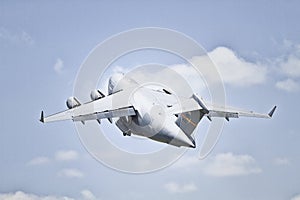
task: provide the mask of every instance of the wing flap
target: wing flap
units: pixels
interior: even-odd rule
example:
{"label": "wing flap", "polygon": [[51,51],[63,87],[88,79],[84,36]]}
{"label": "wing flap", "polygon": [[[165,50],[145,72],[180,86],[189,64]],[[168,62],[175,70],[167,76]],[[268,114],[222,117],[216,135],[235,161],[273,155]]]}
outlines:
{"label": "wing flap", "polygon": [[72,118],[74,122],[75,121],[80,121],[95,120],[99,120],[105,118],[111,118],[127,116],[133,116],[136,114],[134,109],[133,107],[129,107],[127,108],[123,108],[115,110],[101,112],[91,113],[93,114],[82,115],[76,116]]}
{"label": "wing flap", "polygon": [[222,111],[218,110],[210,110],[208,115],[207,113],[207,116],[212,117],[230,118],[237,118],[239,117],[239,113],[237,112],[231,112],[220,110]]}

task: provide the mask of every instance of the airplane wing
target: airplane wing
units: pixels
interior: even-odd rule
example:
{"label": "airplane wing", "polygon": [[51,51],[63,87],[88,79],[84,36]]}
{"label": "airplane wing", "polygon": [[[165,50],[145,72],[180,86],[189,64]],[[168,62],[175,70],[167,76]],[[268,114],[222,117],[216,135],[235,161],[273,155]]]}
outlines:
{"label": "airplane wing", "polygon": [[123,90],[118,92],[102,98],[95,101],[89,102],[67,110],[45,117],[42,110],[40,121],[44,123],[49,122],[59,121],[66,120],[81,121],[83,122],[89,120],[98,120],[104,118],[109,118],[135,115],[135,111],[132,105],[128,102],[128,98],[132,90]]}
{"label": "airplane wing", "polygon": [[208,111],[210,112],[206,115],[209,119],[212,117],[222,117],[229,121],[229,118],[249,117],[260,118],[272,118],[274,111],[275,113],[276,107],[277,106],[274,106],[269,113],[259,113],[252,111],[248,111],[237,109],[232,108],[228,108],[216,107],[211,110]]}
{"label": "airplane wing", "polygon": [[226,108],[219,106],[214,105],[210,105],[206,103],[200,98],[196,95],[195,94],[190,98],[188,98],[183,100],[179,103],[174,104],[173,106],[169,108],[169,112],[173,114],[178,114],[192,111],[199,110],[206,116],[211,120],[211,117],[222,117],[229,121],[229,118],[250,117],[263,118],[271,118],[276,110],[276,106],[274,106],[270,112],[266,114],[258,113],[251,111],[246,111],[238,109],[232,108]]}

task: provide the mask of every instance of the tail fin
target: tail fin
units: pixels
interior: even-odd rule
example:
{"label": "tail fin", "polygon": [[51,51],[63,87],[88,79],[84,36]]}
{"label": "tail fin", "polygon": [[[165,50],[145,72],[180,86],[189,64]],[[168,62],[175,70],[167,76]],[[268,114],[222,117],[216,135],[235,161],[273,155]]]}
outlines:
{"label": "tail fin", "polygon": [[44,123],[44,112],[42,110],[41,112],[40,121],[39,119],[40,122]]}
{"label": "tail fin", "polygon": [[270,112],[268,113],[269,117],[272,117],[277,107],[278,106],[274,106]]}

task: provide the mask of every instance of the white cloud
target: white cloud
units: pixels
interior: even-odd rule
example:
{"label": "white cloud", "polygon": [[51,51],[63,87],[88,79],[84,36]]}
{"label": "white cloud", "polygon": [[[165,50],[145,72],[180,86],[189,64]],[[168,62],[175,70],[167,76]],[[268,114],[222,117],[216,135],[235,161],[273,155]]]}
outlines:
{"label": "white cloud", "polygon": [[22,32],[20,36],[21,41],[22,41],[27,44],[32,45],[34,44],[34,40],[33,39],[27,32],[23,31]]}
{"label": "white cloud", "polygon": [[27,163],[27,165],[41,165],[46,164],[50,162],[50,159],[47,157],[42,156],[34,158]]}
{"label": "white cloud", "polygon": [[69,150],[65,151],[66,150],[59,150],[61,151],[57,151],[55,154],[55,159],[58,161],[68,161],[77,160],[78,158],[78,154],[77,152],[73,150]]}
{"label": "white cloud", "polygon": [[[190,65],[183,64],[179,64],[177,65],[173,65],[169,67],[185,79],[186,81],[191,87],[195,91],[202,94],[202,93],[206,87],[205,77],[201,77],[195,69]],[[173,80],[172,77],[170,77],[171,81],[169,82],[174,82],[174,78]],[[179,86],[181,85],[179,82]]]}
{"label": "white cloud", "polygon": [[83,190],[80,192],[83,200],[96,200],[96,198],[94,194],[89,190],[85,189],[86,190]]}
{"label": "white cloud", "polygon": [[[192,68],[184,64],[174,65],[167,67],[161,66],[156,64],[146,65],[148,66],[135,67],[127,73],[127,76],[132,78],[139,83],[142,84],[148,83],[168,89],[173,90],[176,94],[180,94],[182,96],[190,96],[192,92],[187,89],[189,83],[184,79],[188,75],[187,79],[195,82],[199,79],[196,72],[193,74]],[[200,82],[197,86],[201,84]],[[151,76],[148,75],[151,74]]]}
{"label": "white cloud", "polygon": [[290,162],[288,158],[280,157],[276,158],[275,157],[274,163],[277,165],[290,165]]}
{"label": "white cloud", "polygon": [[[26,193],[22,191],[18,191],[14,193],[0,193],[0,200],[75,200],[75,198],[73,198],[65,196],[45,195],[38,195],[34,194]],[[86,189],[80,192],[81,196],[77,199],[82,200],[95,200],[97,199],[94,194],[90,191]]]}
{"label": "white cloud", "polygon": [[291,198],[291,200],[300,200],[300,194],[297,195]]}
{"label": "white cloud", "polygon": [[292,54],[291,56],[290,54],[286,60],[282,60],[279,65],[283,73],[289,76],[290,77],[300,77],[300,56],[299,56]]}
{"label": "white cloud", "polygon": [[[159,81],[160,83],[164,83],[171,88],[180,88],[182,84],[182,81],[173,77],[177,74],[179,78],[183,77],[190,86],[197,92],[202,92],[206,88],[206,84],[209,84],[221,81],[215,77],[217,72],[212,69],[216,65],[219,73],[225,84],[241,87],[251,86],[264,83],[267,77],[267,67],[261,63],[255,62],[255,63],[247,61],[240,57],[231,49],[224,47],[218,47],[206,55],[193,57],[189,62],[197,66],[202,76],[201,78],[196,69],[187,63],[171,65],[167,68],[163,69],[165,67],[158,67],[158,65],[154,65],[151,69],[147,68],[140,68],[136,66],[129,69],[121,66],[114,66],[113,73],[119,72],[128,73],[129,71],[129,76],[134,76],[135,79],[145,81]],[[155,78],[147,76],[147,73],[155,74]],[[177,73],[170,76],[170,74],[175,72]],[[146,69],[150,72],[145,73]]]}
{"label": "white cloud", "polygon": [[14,193],[4,193],[0,194],[0,200],[74,200],[74,199],[69,197],[63,196],[60,197],[56,196],[40,196],[38,195],[25,193],[21,191],[18,191]]}
{"label": "white cloud", "polygon": [[28,45],[33,45],[34,43],[34,41],[32,37],[25,31],[24,30],[20,32],[13,32],[3,27],[0,27],[0,39],[6,41],[16,44],[23,44],[21,43]]}
{"label": "white cloud", "polygon": [[[208,53],[209,57],[205,56],[201,56],[195,57],[190,60],[191,63],[200,63],[202,67],[201,71],[204,81],[209,82],[210,79],[215,80],[215,75],[211,69],[206,66],[211,66],[210,59],[213,61],[218,68],[220,75],[224,83],[232,86],[245,87],[261,84],[266,81],[270,66],[259,61],[253,62],[248,61],[241,57],[233,50],[226,47],[220,46]],[[288,55],[284,55],[278,59],[269,61],[274,66],[280,69],[280,74],[286,75],[286,80],[276,82],[276,88],[287,91],[297,91],[300,87],[299,81],[296,79],[300,78],[300,45],[293,44],[289,41],[284,41],[286,48],[288,48],[286,51]],[[204,82],[199,84],[199,77],[197,72],[188,64],[169,65],[169,69],[172,69],[180,75],[184,77],[187,81],[196,91],[200,91],[205,88]],[[117,65],[113,72],[126,72],[129,70]],[[174,83],[174,79],[168,82]],[[165,80],[169,76],[164,76]]]}
{"label": "white cloud", "polygon": [[62,169],[62,170],[58,172],[58,176],[70,178],[83,178],[84,176],[84,175],[80,170],[73,168],[65,168],[67,169]]}
{"label": "white cloud", "polygon": [[257,165],[255,160],[252,156],[248,155],[236,155],[232,153],[220,153],[215,156],[209,157],[204,160],[200,160],[195,156],[184,156],[171,167],[175,170],[182,169],[188,170],[186,169],[192,169],[196,168],[205,175],[212,176],[220,177],[233,176],[240,176],[252,174],[256,174],[262,172],[262,171]]}
{"label": "white cloud", "polygon": [[262,172],[260,168],[256,166],[256,162],[254,158],[252,156],[248,155],[235,155],[231,153],[222,153],[224,154],[219,154],[217,155],[207,163],[206,164],[203,169],[204,174],[211,176],[223,177],[228,176],[239,176],[243,175],[256,174]]}
{"label": "white cloud", "polygon": [[199,159],[195,156],[184,156],[182,157],[172,165],[172,168],[177,169],[188,169],[193,168],[197,165],[200,165],[204,163],[204,161]]}
{"label": "white cloud", "polygon": [[187,193],[196,191],[197,189],[196,185],[193,183],[188,183],[180,184],[176,182],[169,182],[165,184],[164,187],[168,192],[173,193]]}
{"label": "white cloud", "polygon": [[295,92],[299,91],[300,87],[299,81],[300,75],[300,46],[299,44],[295,44],[288,40],[284,40],[284,49],[286,53],[275,61],[275,65],[278,66],[280,74],[285,76],[285,80],[278,81],[275,86],[279,89],[282,90],[289,92]]}
{"label": "white cloud", "polygon": [[267,73],[267,67],[260,63],[255,63],[247,61],[240,57],[232,50],[228,48],[224,47],[218,47],[212,51],[208,53],[209,56],[217,66],[222,77],[224,82],[231,85],[240,87],[245,86],[249,86],[263,83],[266,79]]}
{"label": "white cloud", "polygon": [[289,78],[287,79],[282,81],[278,81],[276,84],[276,87],[281,90],[283,90],[289,92],[294,92],[298,91],[300,87],[298,82],[295,81]]}
{"label": "white cloud", "polygon": [[[77,160],[79,157],[77,152],[73,150],[60,150],[55,153],[54,158],[57,161],[70,161]],[[41,156],[34,158],[28,162],[27,161],[27,165],[40,165],[49,163],[52,160],[49,158],[44,156]]]}
{"label": "white cloud", "polygon": [[58,74],[61,74],[63,70],[64,66],[64,64],[62,60],[63,59],[57,58],[56,62],[53,67],[55,72]]}

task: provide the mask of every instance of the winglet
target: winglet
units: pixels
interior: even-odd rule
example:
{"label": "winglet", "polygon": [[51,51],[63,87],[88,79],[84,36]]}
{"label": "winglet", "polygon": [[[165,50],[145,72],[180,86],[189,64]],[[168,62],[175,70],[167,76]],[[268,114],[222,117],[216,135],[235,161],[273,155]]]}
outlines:
{"label": "winglet", "polygon": [[44,114],[42,110],[41,113],[40,120],[39,121],[43,123],[44,123]]}
{"label": "winglet", "polygon": [[268,114],[269,117],[272,117],[277,107],[278,106],[274,106],[270,112]]}

